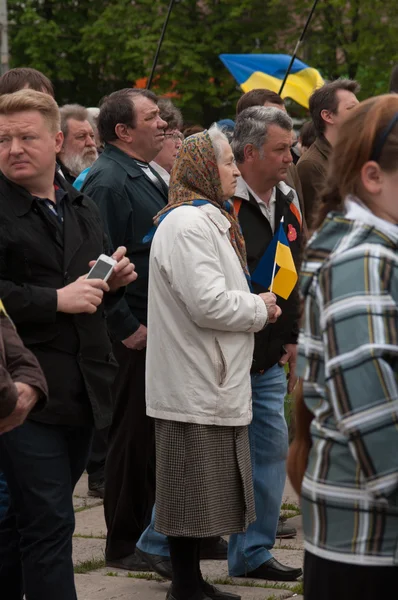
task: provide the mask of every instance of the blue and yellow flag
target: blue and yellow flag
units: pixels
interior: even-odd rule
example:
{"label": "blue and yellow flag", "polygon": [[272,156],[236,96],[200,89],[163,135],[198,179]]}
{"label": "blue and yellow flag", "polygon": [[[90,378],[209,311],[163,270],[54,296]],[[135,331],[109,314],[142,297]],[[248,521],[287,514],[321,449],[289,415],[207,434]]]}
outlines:
{"label": "blue and yellow flag", "polygon": [[261,259],[255,270],[251,276],[252,281],[260,285],[287,300],[296,285],[298,277],[288,240],[283,227],[283,217],[282,219],[279,228]]}
{"label": "blue and yellow flag", "polygon": [[[244,92],[259,88],[272,90],[278,94],[292,56],[283,54],[222,54],[218,56],[237,81]],[[289,97],[307,109],[309,105],[309,99],[314,90],[323,85],[324,81],[318,70],[310,67],[296,58],[282,92],[282,98]]]}

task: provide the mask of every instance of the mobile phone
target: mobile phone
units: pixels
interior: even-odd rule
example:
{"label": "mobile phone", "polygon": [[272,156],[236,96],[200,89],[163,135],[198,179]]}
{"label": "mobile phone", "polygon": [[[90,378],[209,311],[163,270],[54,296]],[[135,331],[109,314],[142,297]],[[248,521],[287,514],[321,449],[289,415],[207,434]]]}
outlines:
{"label": "mobile phone", "polygon": [[117,263],[118,262],[105,254],[101,254],[98,258],[93,266],[89,272],[87,276],[88,279],[101,279],[106,282],[112,274],[114,268]]}

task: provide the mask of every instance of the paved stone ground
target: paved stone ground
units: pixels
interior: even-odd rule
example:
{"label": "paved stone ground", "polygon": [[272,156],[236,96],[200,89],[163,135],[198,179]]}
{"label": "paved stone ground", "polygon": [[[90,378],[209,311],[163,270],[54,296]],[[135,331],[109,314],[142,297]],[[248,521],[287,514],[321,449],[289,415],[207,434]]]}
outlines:
{"label": "paved stone ground", "polygon": [[[76,525],[73,557],[76,573],[76,582],[79,600],[164,600],[169,584],[151,573],[132,573],[122,570],[106,568],[104,559],[106,529],[101,501],[87,496],[87,476],[84,475],[76,488],[74,500],[76,515]],[[223,561],[203,561],[201,565],[204,576],[213,583],[242,596],[243,600],[278,600],[289,599],[302,600],[302,582],[278,583],[264,581],[233,578],[228,577],[227,563]],[[298,537],[292,540],[278,541],[274,551],[275,557],[283,563],[293,566],[302,566],[303,556],[303,539],[297,497],[288,483],[285,490],[283,508],[289,522],[298,529]]]}

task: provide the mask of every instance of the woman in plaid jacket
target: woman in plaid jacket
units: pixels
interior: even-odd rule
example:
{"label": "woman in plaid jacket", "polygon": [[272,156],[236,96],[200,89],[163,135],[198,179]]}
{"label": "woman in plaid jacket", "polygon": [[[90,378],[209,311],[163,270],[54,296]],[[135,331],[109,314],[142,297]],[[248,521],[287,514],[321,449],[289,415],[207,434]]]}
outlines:
{"label": "woman in plaid jacket", "polygon": [[302,271],[303,319],[299,341],[300,345],[299,373],[302,378],[301,396],[298,400],[296,438],[291,447],[289,459],[289,474],[297,491],[301,492],[305,545],[304,600],[373,600],[386,597],[398,584],[398,236],[398,95],[370,99],[355,108],[343,128],[333,154],[324,214],[330,212],[310,241]]}

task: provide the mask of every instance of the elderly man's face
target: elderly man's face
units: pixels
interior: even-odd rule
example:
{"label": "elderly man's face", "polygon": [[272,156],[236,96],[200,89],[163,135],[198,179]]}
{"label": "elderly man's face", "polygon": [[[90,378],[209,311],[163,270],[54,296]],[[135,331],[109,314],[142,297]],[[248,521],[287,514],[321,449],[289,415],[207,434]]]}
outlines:
{"label": "elderly man's face", "polygon": [[49,124],[37,110],[19,112],[9,115],[0,115],[0,170],[7,178],[29,190],[33,186],[44,179],[54,177],[56,156],[62,145],[63,136],[61,132],[53,132]]}
{"label": "elderly man's face", "polygon": [[133,99],[136,115],[136,120],[135,127],[131,129],[131,141],[130,143],[131,151],[141,157],[148,162],[153,161],[163,147],[165,139],[165,131],[167,127],[167,123],[161,119],[158,106],[150,99],[143,96],[138,96]]}
{"label": "elderly man's face", "polygon": [[71,118],[68,121],[67,133],[59,157],[62,162],[69,170],[72,174],[76,177],[84,170],[92,165],[98,157],[93,128],[88,121],[81,121]]}
{"label": "elderly man's face", "polygon": [[292,132],[284,129],[276,125],[269,125],[268,132],[266,140],[261,151],[254,150],[256,159],[254,164],[256,169],[260,170],[264,177],[274,185],[281,181],[285,181],[287,175],[288,169],[292,162],[291,148],[292,140]]}

